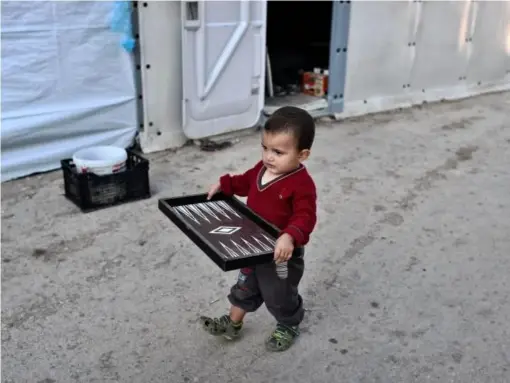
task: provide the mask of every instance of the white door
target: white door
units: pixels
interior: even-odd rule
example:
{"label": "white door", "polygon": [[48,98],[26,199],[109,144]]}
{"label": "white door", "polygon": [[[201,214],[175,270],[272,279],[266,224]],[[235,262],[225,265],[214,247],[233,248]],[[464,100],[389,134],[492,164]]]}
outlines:
{"label": "white door", "polygon": [[181,7],[182,11],[183,109],[183,131],[188,138],[197,139],[243,129],[253,126],[257,123],[264,103],[266,11],[266,1],[242,1],[183,1]]}

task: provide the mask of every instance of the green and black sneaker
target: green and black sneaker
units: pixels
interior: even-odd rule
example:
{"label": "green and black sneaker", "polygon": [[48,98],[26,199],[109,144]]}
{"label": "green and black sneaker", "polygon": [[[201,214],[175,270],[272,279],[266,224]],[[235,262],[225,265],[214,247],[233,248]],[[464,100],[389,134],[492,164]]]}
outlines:
{"label": "green and black sneaker", "polygon": [[278,323],[275,329],[270,336],[266,341],[266,347],[268,351],[278,352],[281,351],[285,351],[291,347],[295,340],[300,334],[298,326],[287,326],[283,324]]}
{"label": "green and black sneaker", "polygon": [[205,331],[212,335],[217,336],[221,335],[228,340],[232,340],[239,337],[243,324],[243,322],[236,323],[232,321],[228,315],[224,315],[218,318],[213,318],[202,316],[201,315],[200,320]]}

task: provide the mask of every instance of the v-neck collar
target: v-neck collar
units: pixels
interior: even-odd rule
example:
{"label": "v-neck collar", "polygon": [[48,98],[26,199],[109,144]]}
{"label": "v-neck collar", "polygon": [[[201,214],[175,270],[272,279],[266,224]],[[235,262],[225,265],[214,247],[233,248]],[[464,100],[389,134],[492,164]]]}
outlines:
{"label": "v-neck collar", "polygon": [[263,165],[259,171],[257,178],[257,187],[259,191],[262,191],[281,180],[286,178],[304,169],[304,167],[301,163],[296,169],[288,173],[284,174],[281,175],[264,184],[262,184],[262,180],[263,176],[267,169],[264,165]]}

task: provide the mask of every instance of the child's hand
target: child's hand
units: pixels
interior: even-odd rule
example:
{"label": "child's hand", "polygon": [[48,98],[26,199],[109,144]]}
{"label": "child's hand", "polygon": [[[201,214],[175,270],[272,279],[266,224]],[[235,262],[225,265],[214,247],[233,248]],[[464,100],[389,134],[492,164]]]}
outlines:
{"label": "child's hand", "polygon": [[211,186],[208,192],[207,200],[210,200],[214,195],[220,191],[221,187],[220,182],[217,182],[217,183]]}
{"label": "child's hand", "polygon": [[293,238],[289,234],[285,233],[277,239],[275,247],[274,257],[276,264],[288,261],[291,258],[294,248]]}

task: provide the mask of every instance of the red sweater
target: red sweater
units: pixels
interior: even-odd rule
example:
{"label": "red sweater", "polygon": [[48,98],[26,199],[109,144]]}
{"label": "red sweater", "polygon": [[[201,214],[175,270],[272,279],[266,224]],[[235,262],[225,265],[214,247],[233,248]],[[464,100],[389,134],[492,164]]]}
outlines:
{"label": "red sweater", "polygon": [[296,246],[302,246],[308,243],[311,234],[316,224],[316,187],[311,177],[303,165],[292,172],[281,176],[261,186],[261,182],[265,169],[262,160],[242,175],[224,175],[220,178],[221,190],[224,194],[229,196],[234,195],[247,197],[247,205],[260,216],[283,231],[279,234],[287,233],[293,238]]}

